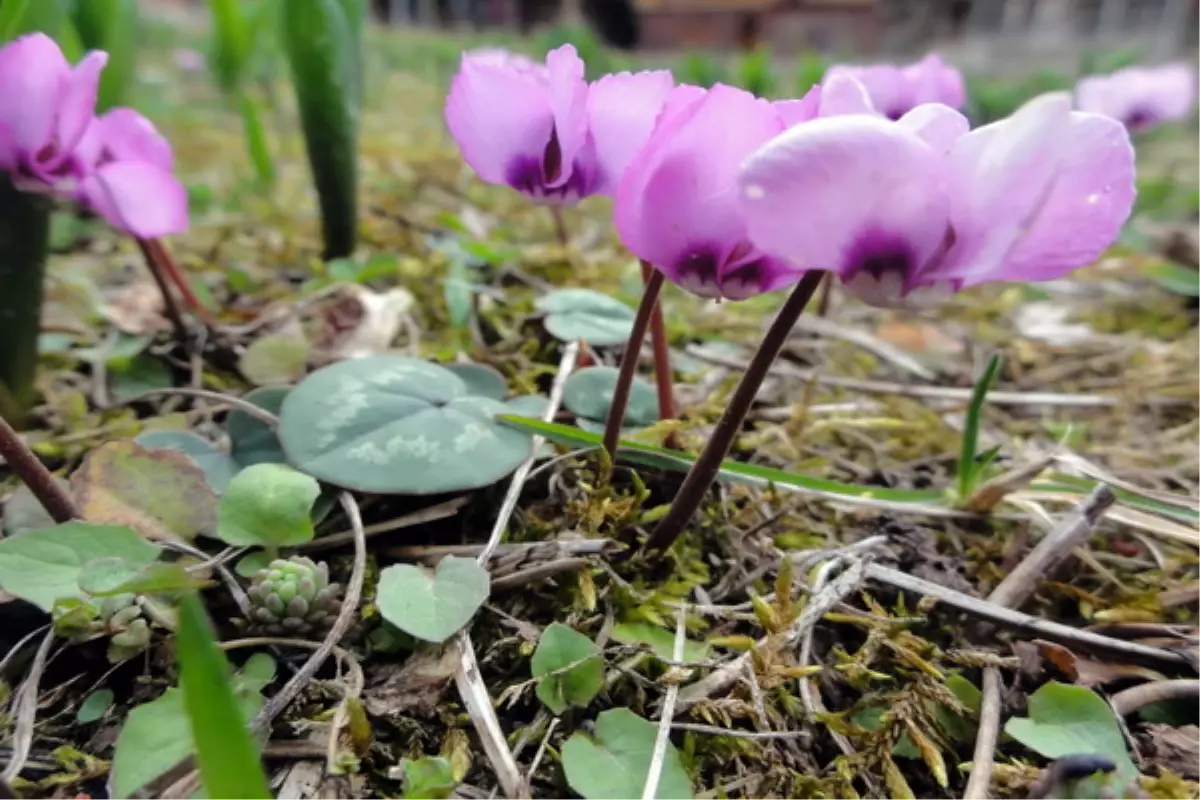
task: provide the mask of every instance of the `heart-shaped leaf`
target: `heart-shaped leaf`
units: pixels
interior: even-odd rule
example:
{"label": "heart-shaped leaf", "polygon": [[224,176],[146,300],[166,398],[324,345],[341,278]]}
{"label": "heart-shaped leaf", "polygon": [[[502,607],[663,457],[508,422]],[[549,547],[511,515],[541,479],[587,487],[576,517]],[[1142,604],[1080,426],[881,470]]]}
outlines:
{"label": "heart-shaped leaf", "polygon": [[[607,420],[619,374],[619,369],[606,366],[594,366],[577,371],[569,377],[564,387],[563,404],[579,417],[602,424]],[[622,424],[623,428],[636,428],[654,424],[660,417],[656,391],[650,384],[635,378],[631,386],[628,404]]]}
{"label": "heart-shaped leaf", "polygon": [[560,340],[568,342],[582,339],[593,345],[604,346],[621,344],[627,342],[635,316],[634,310],[620,301],[596,291],[585,289],[566,289],[549,293],[537,301],[537,309],[546,314],[543,323],[549,333]]}
{"label": "heart-shaped leaf", "polygon": [[541,678],[536,689],[537,697],[556,714],[562,714],[569,706],[586,707],[601,689],[604,681],[604,665],[600,655],[601,649],[588,637],[561,623],[551,623],[543,632],[531,661],[532,677]]}
{"label": "heart-shaped leaf", "polygon": [[235,476],[219,505],[217,534],[220,539],[235,546],[257,546],[272,548],[297,545],[311,540],[315,534],[310,512],[321,490],[317,480],[286,465],[263,463],[247,467]]}
{"label": "heart-shaped leaf", "polygon": [[190,456],[172,449],[148,449],[132,440],[109,441],[91,451],[70,479],[71,488],[85,518],[93,522],[128,525],[149,538],[172,540],[190,540],[198,534],[210,532],[215,522],[217,499],[203,471]]}
{"label": "heart-shaped leaf", "polygon": [[239,360],[239,369],[248,380],[258,386],[271,386],[290,383],[305,374],[310,345],[305,339],[281,334],[267,335],[255,341],[249,345]]}
{"label": "heart-shaped leaf", "polygon": [[[259,463],[286,463],[287,460],[274,428],[258,418],[239,410],[230,411],[225,427],[231,441],[231,455],[242,468]],[[284,400],[291,391],[291,387],[273,387],[257,389],[245,395],[243,399],[278,417]]]}
{"label": "heart-shaped leaf", "polygon": [[1054,759],[1069,755],[1086,754],[1106,756],[1116,764],[1119,772],[1126,778],[1136,777],[1137,770],[1129,756],[1119,724],[1110,706],[1092,690],[1081,686],[1049,681],[1030,696],[1028,702],[1028,718],[1011,717],[1004,726],[1005,733],[1046,758]]}
{"label": "heart-shaped leaf", "polygon": [[484,397],[499,401],[503,400],[508,391],[507,382],[502,374],[490,366],[474,363],[446,363],[444,368],[454,373],[465,383],[470,395]]}
{"label": "heart-shaped leaf", "polygon": [[528,408],[520,398],[504,403],[485,397],[471,396],[466,382],[449,370],[422,360],[398,356],[384,355],[339,362],[314,372],[292,390],[282,405],[279,437],[290,462],[307,473],[334,485],[377,494],[431,494],[474,488],[494,483],[512,472],[529,453],[530,437],[495,421],[495,415]]}
{"label": "heart-shaped leaf", "polygon": [[[562,760],[569,786],[587,800],[605,800],[642,796],[654,749],[657,731],[656,725],[639,717],[627,708],[618,708],[601,713],[596,720],[594,738],[578,731],[563,745]],[[655,797],[689,800],[692,796],[690,780],[673,745],[668,742],[661,774]]]}
{"label": "heart-shaped leaf", "polygon": [[117,559],[136,568],[154,562],[161,552],[159,547],[147,541],[128,527],[77,522],[68,522],[52,528],[28,532],[24,535],[0,540],[0,588],[49,612],[57,600],[83,597],[79,584],[79,579],[88,563],[102,559]]}
{"label": "heart-shaped leaf", "polygon": [[380,573],[376,603],[384,619],[401,630],[419,639],[437,643],[443,642],[468,623],[490,593],[490,579],[487,571],[473,559],[448,556],[441,560],[433,571],[419,566],[404,564],[390,566]]}
{"label": "heart-shaped leaf", "polygon": [[167,449],[179,451],[191,457],[203,470],[210,486],[218,494],[223,494],[240,467],[229,454],[219,449],[208,440],[192,432],[180,430],[157,430],[143,433],[133,439],[147,449]]}

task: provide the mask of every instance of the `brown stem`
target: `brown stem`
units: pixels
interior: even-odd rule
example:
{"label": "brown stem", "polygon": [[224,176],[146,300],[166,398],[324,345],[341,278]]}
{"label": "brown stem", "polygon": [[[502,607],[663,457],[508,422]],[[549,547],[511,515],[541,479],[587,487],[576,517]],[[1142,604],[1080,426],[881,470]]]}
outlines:
{"label": "brown stem", "polygon": [[834,273],[829,273],[822,284],[815,312],[817,316],[823,318],[827,316],[831,303],[831,298],[834,284],[836,280]]}
{"label": "brown stem", "polygon": [[13,471],[28,487],[52,518],[59,524],[81,516],[73,500],[56,481],[54,477],[27,446],[7,421],[0,417],[0,453]]}
{"label": "brown stem", "polygon": [[814,270],[806,273],[794,289],[768,330],[759,348],[750,362],[705,447],[687,474],[667,514],[654,530],[645,546],[646,551],[664,552],[674,543],[694,514],[717,473],[735,438],[767,373],[798,319],[824,277],[824,272]]}
{"label": "brown stem", "polygon": [[140,238],[136,240],[151,271],[158,271],[162,278],[178,288],[184,300],[184,304],[188,310],[194,312],[202,310],[201,304],[191,289],[190,285],[163,242],[159,239],[144,240]]}
{"label": "brown stem", "polygon": [[153,249],[153,241],[137,239],[137,243],[143,254],[150,272],[162,296],[165,312],[175,331],[176,338],[180,344],[185,344],[188,340],[188,330],[177,301],[172,292],[161,262],[155,257]]}
{"label": "brown stem", "polygon": [[569,237],[560,207],[555,205],[548,206],[554,223],[556,238],[560,245],[565,248],[569,246]]}
{"label": "brown stem", "polygon": [[[654,367],[660,420],[670,420],[676,417],[673,395],[672,374],[669,349],[662,312],[661,302],[656,302],[651,313],[650,328],[653,349]],[[647,261],[641,259],[640,264],[644,284],[648,285],[655,268]]]}
{"label": "brown stem", "polygon": [[610,459],[615,458],[616,451],[641,347],[651,316],[652,310],[657,307],[657,302],[662,288],[664,276],[659,270],[653,270],[646,284],[621,361],[618,377],[606,422],[603,442]]}

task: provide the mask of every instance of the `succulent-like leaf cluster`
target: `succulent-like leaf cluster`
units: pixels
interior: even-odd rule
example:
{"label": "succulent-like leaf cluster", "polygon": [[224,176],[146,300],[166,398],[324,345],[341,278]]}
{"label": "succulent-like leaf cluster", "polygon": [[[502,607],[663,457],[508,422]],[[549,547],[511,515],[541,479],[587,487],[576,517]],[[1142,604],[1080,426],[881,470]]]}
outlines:
{"label": "succulent-like leaf cluster", "polygon": [[151,629],[134,594],[121,594],[87,601],[61,602],[55,606],[52,616],[56,633],[72,642],[82,642],[105,636],[110,637],[107,655],[109,662],[116,664],[144,651],[151,641]]}
{"label": "succulent-like leaf cluster", "polygon": [[294,556],[287,559],[276,559],[254,576],[247,592],[252,604],[250,627],[258,632],[275,635],[313,633],[328,629],[336,617],[340,607],[341,585],[330,582],[328,566],[302,556]]}

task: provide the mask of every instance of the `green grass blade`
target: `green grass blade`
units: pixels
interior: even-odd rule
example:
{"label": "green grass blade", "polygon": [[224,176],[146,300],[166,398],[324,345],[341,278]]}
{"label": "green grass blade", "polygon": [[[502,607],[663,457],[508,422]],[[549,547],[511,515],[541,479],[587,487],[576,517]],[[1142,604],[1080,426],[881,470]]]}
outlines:
{"label": "green grass blade", "polygon": [[212,68],[219,89],[231,95],[240,85],[251,48],[251,40],[243,8],[244,0],[209,0],[213,18]]}
{"label": "green grass blade", "polygon": [[[138,0],[77,0],[76,8],[87,7],[92,9],[90,14],[75,13],[75,25],[83,45],[87,50],[102,49],[109,53],[109,59],[102,73],[97,98],[97,113],[126,104],[129,93],[136,76],[136,59],[139,45],[140,25]],[[91,38],[98,35],[98,40]]]}
{"label": "green grass blade", "polygon": [[21,26],[31,0],[3,0],[0,4],[0,42],[7,42],[16,36]]}
{"label": "green grass blade", "polygon": [[1002,358],[997,354],[992,354],[982,374],[975,384],[966,416],[959,461],[957,467],[957,492],[959,499],[967,498],[973,489],[976,478],[980,470],[975,462],[981,421],[981,411],[987,395],[995,380],[1002,364]]}
{"label": "green grass blade", "polygon": [[260,186],[266,190],[274,186],[276,175],[275,164],[270,149],[266,131],[255,100],[244,92],[240,98],[239,106],[246,138],[247,148]]}
{"label": "green grass blade", "polygon": [[223,798],[271,798],[267,781],[254,743],[235,698],[228,661],[216,644],[207,615],[197,594],[190,592],[183,597],[179,607],[176,643],[181,687],[192,730],[197,762],[207,797],[216,800]]}
{"label": "green grass blade", "polygon": [[325,247],[323,257],[327,260],[351,256],[355,247],[357,236],[358,122],[361,77],[359,56],[355,51],[357,38],[339,0],[288,0],[282,7],[282,41],[290,68],[313,179],[318,193]]}
{"label": "green grass blade", "polygon": [[[945,495],[935,490],[910,490],[858,485],[800,475],[789,471],[725,460],[717,478],[729,482],[751,483],[757,485],[768,483],[851,498],[867,498],[900,503],[919,503],[925,505],[945,505]],[[598,448],[602,446],[602,436],[578,428],[515,415],[498,415],[497,419],[511,426],[565,445],[583,448]],[[618,460],[645,466],[678,472],[686,472],[696,460],[694,455],[622,440],[617,453]]]}

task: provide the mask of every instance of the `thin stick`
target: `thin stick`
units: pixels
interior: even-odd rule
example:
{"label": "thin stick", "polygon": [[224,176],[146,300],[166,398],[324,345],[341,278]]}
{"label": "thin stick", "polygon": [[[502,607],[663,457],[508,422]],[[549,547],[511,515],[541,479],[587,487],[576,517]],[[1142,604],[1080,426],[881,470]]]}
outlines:
{"label": "thin stick", "polygon": [[[528,455],[515,472],[485,547],[476,560],[485,567],[499,545],[520,497],[522,488],[537,456],[546,441],[543,437],[535,435],[532,439]],[[548,404],[542,416],[543,421],[552,423],[562,403],[566,382],[574,368],[579,353],[580,345],[579,341],[573,341],[564,349],[556,376],[552,385]]]}
{"label": "thin stick", "polygon": [[[676,702],[680,688],[678,679],[670,683],[663,701],[655,743],[642,794],[642,800],[654,800],[657,792],[665,759]],[[677,611],[677,623],[672,654],[673,661],[679,662],[683,659],[686,624],[686,604],[681,604]]]}
{"label": "thin stick", "polygon": [[25,764],[32,746],[38,705],[39,683],[44,670],[51,646],[55,639],[54,630],[46,632],[36,653],[28,674],[19,689],[15,708],[15,718],[12,737],[12,757],[0,777],[2,783],[11,784],[18,777]]}
{"label": "thin stick", "polygon": [[1200,697],[1200,680],[1190,679],[1178,679],[1146,683],[1122,691],[1110,697],[1110,703],[1115,713],[1122,718],[1148,705],[1167,701],[1176,702],[1189,701],[1188,705],[1193,708]]}
{"label": "thin stick", "polygon": [[491,698],[480,672],[469,633],[464,629],[457,636],[456,644],[459,654],[459,667],[455,676],[457,688],[499,782],[501,789],[508,798],[529,797],[528,791],[495,713]]}
{"label": "thin stick", "polygon": [[183,396],[204,399],[224,403],[257,419],[274,428],[278,426],[279,422],[278,417],[270,412],[242,398],[209,390],[184,387],[174,387],[149,390],[121,401],[126,405],[159,395],[168,395]]}
{"label": "thin stick", "polygon": [[983,688],[977,736],[973,756],[973,765],[964,794],[964,800],[968,798],[980,799],[987,798],[990,787],[994,754],[999,734],[1002,708],[1001,699],[1001,674],[994,666],[983,669]]}
{"label": "thin stick", "polygon": [[[651,313],[650,327],[654,364],[654,373],[656,384],[660,420],[668,420],[677,418],[674,402],[670,354],[662,311],[660,296]],[[644,285],[649,285],[654,268],[649,262],[641,259],[640,264]]]}
{"label": "thin stick", "polygon": [[55,522],[62,523],[82,517],[73,500],[24,442],[8,422],[0,415],[0,454],[14,472],[26,485]]}
{"label": "thin stick", "polygon": [[[696,512],[733,443],[765,377],[796,322],[823,279],[825,273],[815,270],[806,273],[792,292],[770,327],[742,377],[705,447],[687,474],[667,514],[654,530],[645,546],[648,552],[664,553],[675,541]],[[613,446],[608,452],[614,453],[619,426],[613,434]],[[608,425],[612,428],[611,416]]]}
{"label": "thin stick", "polygon": [[603,446],[610,459],[614,461],[631,388],[641,348],[653,311],[656,307],[663,283],[664,277],[660,271],[654,270],[646,284],[631,330],[630,335],[622,355],[617,382],[615,386],[604,433]]}

